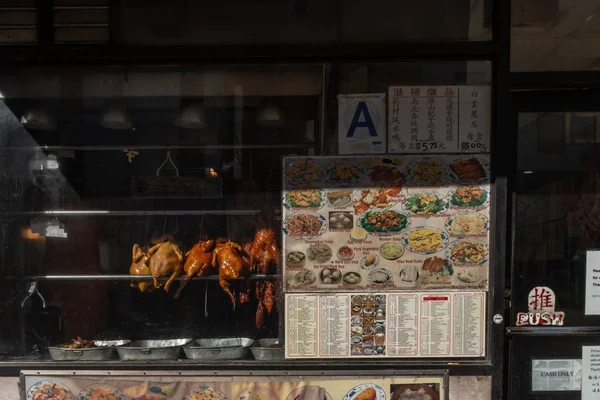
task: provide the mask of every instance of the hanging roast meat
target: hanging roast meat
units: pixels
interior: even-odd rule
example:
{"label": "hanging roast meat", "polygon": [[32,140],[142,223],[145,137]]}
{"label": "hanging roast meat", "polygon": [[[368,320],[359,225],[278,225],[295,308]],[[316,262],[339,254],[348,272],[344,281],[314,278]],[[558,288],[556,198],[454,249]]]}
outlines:
{"label": "hanging roast meat", "polygon": [[204,240],[194,245],[190,251],[186,255],[186,259],[183,270],[186,275],[185,279],[181,281],[180,286],[175,295],[177,299],[183,289],[191,279],[195,276],[199,277],[208,275],[210,271],[215,244],[215,240]]}
{"label": "hanging roast meat", "polygon": [[[151,273],[149,263],[149,258],[140,245],[136,243],[133,247],[132,252],[132,263],[130,267],[130,275],[150,275]],[[149,281],[134,281],[130,282],[132,287],[138,287],[141,292],[144,292],[148,290],[152,290],[153,288]]]}
{"label": "hanging roast meat", "polygon": [[151,273],[154,279],[154,287],[159,288],[162,286],[158,279],[165,276],[170,276],[164,287],[164,291],[168,291],[172,283],[182,272],[182,267],[183,255],[177,244],[173,240],[172,238],[166,237],[149,249],[148,253],[150,257],[150,267]]}

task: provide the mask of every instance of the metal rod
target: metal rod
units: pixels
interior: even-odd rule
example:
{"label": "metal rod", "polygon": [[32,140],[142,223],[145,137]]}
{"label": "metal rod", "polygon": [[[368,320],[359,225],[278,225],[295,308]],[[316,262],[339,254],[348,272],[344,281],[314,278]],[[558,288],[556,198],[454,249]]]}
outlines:
{"label": "metal rod", "polygon": [[252,215],[259,214],[261,210],[169,210],[143,211],[105,210],[47,210],[45,211],[30,211],[8,212],[0,212],[0,216],[18,216],[55,215],[73,216],[76,215],[100,215],[123,216],[143,216],[166,215]]}
{"label": "metal rod", "polygon": [[[59,281],[70,281],[93,280],[123,281],[136,280],[151,280],[153,279],[152,275],[130,275],[120,274],[104,275],[98,274],[96,275],[88,274],[82,275],[35,275],[22,278],[23,280],[40,281],[48,280]],[[279,278],[277,274],[272,275],[259,274],[250,276],[250,280],[275,280]],[[208,275],[210,276],[196,277],[192,278],[192,280],[217,280],[219,279],[218,275]],[[178,280],[182,280],[186,278],[184,274],[176,278]],[[246,278],[242,277],[236,280],[245,280]],[[4,279],[11,279],[10,277]]]}
{"label": "metal rod", "polygon": [[313,148],[313,143],[305,143],[303,144],[267,144],[255,145],[235,144],[229,145],[225,144],[205,145],[133,145],[95,146],[52,146],[48,145],[34,146],[9,146],[4,148],[7,150],[38,150],[55,151],[62,150],[66,151],[70,150],[75,151],[79,150],[102,151],[119,151],[127,149],[144,150],[194,150],[203,149],[210,150],[237,149],[241,148],[246,149],[286,149]]}

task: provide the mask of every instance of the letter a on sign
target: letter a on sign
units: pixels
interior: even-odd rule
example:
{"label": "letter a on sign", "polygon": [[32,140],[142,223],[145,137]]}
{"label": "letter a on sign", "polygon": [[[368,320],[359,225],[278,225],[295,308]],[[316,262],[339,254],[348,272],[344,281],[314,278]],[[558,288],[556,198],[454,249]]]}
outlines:
{"label": "letter a on sign", "polygon": [[355,132],[357,128],[361,127],[365,127],[369,130],[369,135],[375,137],[377,136],[377,132],[365,101],[361,101],[357,104],[355,112],[350,124],[346,137],[353,137]]}
{"label": "letter a on sign", "polygon": [[339,154],[380,154],[385,153],[386,139],[385,96],[384,92],[379,94],[362,94],[338,95],[338,128]]}

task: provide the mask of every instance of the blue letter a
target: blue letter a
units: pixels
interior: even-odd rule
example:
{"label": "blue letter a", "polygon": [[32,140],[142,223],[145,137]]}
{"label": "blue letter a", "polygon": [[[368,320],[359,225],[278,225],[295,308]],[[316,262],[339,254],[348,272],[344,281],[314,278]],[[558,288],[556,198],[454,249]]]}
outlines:
{"label": "blue letter a", "polygon": [[[376,137],[377,133],[372,119],[369,112],[366,102],[361,101],[356,105],[356,110],[353,117],[349,128],[346,137],[353,137],[356,129],[362,127],[366,127],[369,131],[370,136]],[[360,122],[361,114],[364,114],[364,121]]]}

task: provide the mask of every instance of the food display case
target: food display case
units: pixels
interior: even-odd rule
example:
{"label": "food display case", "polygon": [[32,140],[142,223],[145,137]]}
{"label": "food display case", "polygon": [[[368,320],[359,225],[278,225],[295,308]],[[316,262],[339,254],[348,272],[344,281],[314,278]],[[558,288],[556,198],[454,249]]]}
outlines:
{"label": "food display case", "polygon": [[[7,73],[0,77],[2,131],[0,141],[0,316],[11,323],[0,326],[0,371],[6,376],[21,375],[21,398],[38,398],[54,391],[57,398],[95,398],[100,392],[118,399],[309,399],[354,400],[449,399],[451,391],[470,385],[478,399],[502,394],[502,304],[505,223],[505,185],[496,176],[495,154],[503,96],[500,53],[465,32],[468,43],[380,43],[367,45],[341,34],[330,47],[308,47],[292,28],[301,22],[289,20],[289,46],[191,43],[172,45],[166,36],[159,47],[142,47],[141,32],[124,29],[131,16],[122,12],[115,20],[124,34],[113,39],[132,51],[117,54],[114,45],[98,46],[94,57],[84,45],[76,61],[65,61],[67,46],[54,48],[35,62],[26,48],[27,63],[12,49],[5,54]],[[332,23],[331,10],[305,15],[316,23]],[[480,13],[471,22],[477,32],[492,32]],[[474,20],[481,17],[483,26],[476,30]]]}

